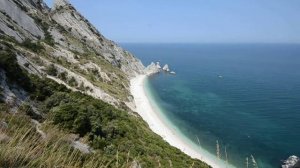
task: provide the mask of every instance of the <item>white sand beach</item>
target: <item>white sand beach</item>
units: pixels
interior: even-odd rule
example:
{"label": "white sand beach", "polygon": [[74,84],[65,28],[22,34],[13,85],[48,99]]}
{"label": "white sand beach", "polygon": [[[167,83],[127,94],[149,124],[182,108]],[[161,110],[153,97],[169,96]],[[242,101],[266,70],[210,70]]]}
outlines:
{"label": "white sand beach", "polygon": [[233,167],[228,165],[223,161],[221,161],[211,154],[204,150],[199,149],[188,143],[176,132],[171,128],[169,128],[165,121],[159,117],[158,113],[153,106],[147,96],[144,86],[144,82],[148,75],[139,75],[131,80],[131,92],[134,97],[136,106],[136,111],[148,124],[152,131],[153,131],[162,137],[166,141],[171,145],[179,149],[188,155],[192,157],[203,161],[210,165],[214,168],[218,168]]}

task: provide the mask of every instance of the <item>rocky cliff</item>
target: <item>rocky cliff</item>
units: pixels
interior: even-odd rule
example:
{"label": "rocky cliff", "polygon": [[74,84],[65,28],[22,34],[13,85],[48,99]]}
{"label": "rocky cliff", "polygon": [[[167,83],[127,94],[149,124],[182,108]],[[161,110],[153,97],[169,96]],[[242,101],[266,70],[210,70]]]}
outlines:
{"label": "rocky cliff", "polygon": [[208,165],[198,160],[190,158],[179,150],[171,146],[160,137],[151,131],[148,126],[137,114],[130,111],[129,107],[133,105],[133,99],[129,90],[130,79],[139,74],[151,74],[160,71],[160,65],[152,63],[146,70],[139,60],[113,42],[107,39],[66,0],[56,0],[51,10],[42,0],[0,0],[0,167],[129,167],[133,168],[146,167],[191,167],[208,168]]}
{"label": "rocky cliff", "polygon": [[120,47],[112,41],[107,39],[86,19],[66,0],[55,0],[52,10],[42,0],[0,0],[0,27],[1,43],[8,43],[14,46],[14,50],[17,54],[19,64],[29,72],[38,75],[43,75],[60,83],[75,91],[80,91],[92,96],[103,100],[111,104],[118,106],[133,101],[129,91],[129,79],[144,72],[144,67],[141,62],[131,54]]}

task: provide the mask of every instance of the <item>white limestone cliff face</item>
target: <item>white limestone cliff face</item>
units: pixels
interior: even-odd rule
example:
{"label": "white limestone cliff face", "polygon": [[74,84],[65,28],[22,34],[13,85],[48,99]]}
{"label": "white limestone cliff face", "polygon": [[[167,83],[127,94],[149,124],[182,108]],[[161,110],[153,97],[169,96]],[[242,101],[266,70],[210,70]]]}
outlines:
{"label": "white limestone cliff face", "polygon": [[65,6],[70,4],[68,0],[54,0],[54,4],[53,8],[57,8]]}
{"label": "white limestone cliff face", "polygon": [[30,2],[25,0],[23,1],[18,0],[14,1],[10,0],[1,0],[0,3],[0,30],[4,33],[9,35],[15,37],[16,40],[21,41],[25,40],[25,38],[29,38],[33,39],[44,38],[44,33],[40,27],[36,24],[33,18],[29,16],[29,12],[27,12],[20,8],[20,6],[24,8],[32,4]]}
{"label": "white limestone cliff face", "polygon": [[[84,88],[88,88],[85,93],[114,105],[117,105],[124,101],[127,104],[132,104],[132,100],[130,95],[129,80],[139,74],[145,74],[145,68],[139,60],[112,41],[107,39],[87,20],[66,0],[55,0],[52,10],[41,0],[0,0],[0,35],[6,37],[0,39],[0,43],[5,42],[7,37],[12,37],[20,44],[14,45],[15,42],[8,42],[15,47],[15,52],[18,53],[17,58],[20,65],[30,73],[37,75],[41,77],[45,76],[65,85],[72,90],[78,90],[78,86],[72,86],[68,84],[69,78],[73,77],[79,85],[82,83]],[[45,49],[41,52],[36,53],[27,48],[20,45],[26,38],[34,42],[38,42]],[[55,65],[59,73],[66,73],[68,77],[64,80],[57,76],[47,75],[46,69],[51,64]],[[48,41],[53,40],[51,44]]]}
{"label": "white limestone cliff face", "polygon": [[163,70],[169,72],[170,70],[168,64],[166,64],[165,66],[164,64]]}
{"label": "white limestone cliff face", "polygon": [[145,72],[148,76],[149,75],[155,74],[160,72],[160,68],[161,68],[159,64],[160,63],[156,63],[156,65],[153,61],[151,64],[146,67]]}
{"label": "white limestone cliff face", "polygon": [[156,62],[156,67],[159,69],[161,69],[160,62]]}
{"label": "white limestone cliff face", "polygon": [[107,39],[102,35],[99,32],[94,26],[79,13],[75,9],[67,0],[55,0],[54,6],[51,12],[51,15],[54,20],[72,33],[72,35],[81,40],[85,42],[88,46],[92,48],[112,64],[119,67],[125,73],[130,77],[134,77],[138,74],[143,73],[144,67],[141,62],[141,61],[136,58],[131,54],[120,47],[112,41]]}
{"label": "white limestone cliff face", "polygon": [[[39,61],[43,62],[41,66],[39,66],[23,55],[17,55],[17,60],[21,67],[22,67],[28,71],[29,73],[34,74],[40,76],[42,75],[55,81],[60,84],[64,85],[68,88],[74,91],[78,91],[102,100],[110,104],[114,105],[118,105],[120,103],[116,99],[104,91],[100,88],[91,83],[91,82],[81,75],[74,72],[60,65],[53,63],[50,61],[44,58],[43,58]],[[62,73],[62,72],[66,73],[66,78],[69,79],[74,78],[77,84],[76,86],[70,86],[67,82],[60,79],[56,76],[46,75],[48,74],[44,71],[46,67],[47,66],[52,65],[50,64],[54,65],[58,72],[58,73]],[[83,67],[91,68],[90,67],[96,68],[98,66],[92,63],[90,63]],[[88,88],[90,88],[84,91],[80,90],[79,87]],[[36,53],[31,53],[31,57],[37,57]],[[25,64],[29,64],[26,67]],[[107,74],[103,74],[104,76]]]}
{"label": "white limestone cliff face", "polygon": [[6,78],[7,78],[5,73],[0,67],[0,88],[2,92],[1,96],[0,94],[0,99],[2,100],[10,107],[12,112],[17,112],[18,108],[26,98],[27,97],[27,93],[21,88],[15,85],[12,86],[8,83],[7,82]]}
{"label": "white limestone cliff face", "polygon": [[282,164],[282,168],[296,168],[300,167],[300,158],[296,156],[292,155],[294,156],[290,156],[286,161],[285,159],[283,166]]}

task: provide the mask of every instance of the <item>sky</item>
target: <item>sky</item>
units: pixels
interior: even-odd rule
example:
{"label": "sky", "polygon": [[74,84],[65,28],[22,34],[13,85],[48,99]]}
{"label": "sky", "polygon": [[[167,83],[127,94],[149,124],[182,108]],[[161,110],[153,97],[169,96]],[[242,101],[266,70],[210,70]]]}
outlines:
{"label": "sky", "polygon": [[[103,35],[112,40],[122,43],[300,43],[300,0],[70,0],[71,4],[92,23],[94,24]],[[51,8],[54,0],[45,0]]]}

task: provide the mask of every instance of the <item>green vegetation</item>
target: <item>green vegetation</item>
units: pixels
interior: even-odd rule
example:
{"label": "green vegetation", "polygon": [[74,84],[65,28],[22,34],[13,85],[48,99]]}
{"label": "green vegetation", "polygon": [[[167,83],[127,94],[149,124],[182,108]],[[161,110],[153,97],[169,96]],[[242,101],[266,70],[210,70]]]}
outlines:
{"label": "green vegetation", "polygon": [[54,124],[59,125],[59,127],[86,138],[89,140],[91,146],[96,149],[101,150],[106,156],[114,157],[118,152],[119,156],[119,159],[125,161],[129,151],[132,156],[138,156],[138,160],[146,167],[157,167],[158,160],[163,167],[169,166],[171,160],[173,167],[187,167],[193,164],[193,161],[195,167],[202,167],[205,165],[200,162],[189,158],[183,154],[177,149],[171,147],[158,136],[151,132],[146,124],[141,119],[131,115],[124,111],[118,110],[112,106],[88,96],[86,96],[80,93],[73,93],[65,94],[61,92],[58,92],[49,97],[46,101],[45,106],[49,111]]}
{"label": "green vegetation", "polygon": [[[6,46],[5,50],[0,53],[6,57],[1,57],[0,65],[4,68],[11,81],[17,84],[21,84],[29,92],[31,101],[34,101],[37,109],[41,113],[40,117],[35,115],[27,104],[18,110],[28,117],[15,115],[9,118],[4,117],[7,115],[2,109],[0,118],[8,122],[9,130],[3,133],[11,138],[8,141],[0,142],[0,167],[42,167],[40,166],[51,167],[57,166],[66,167],[129,167],[134,160],[138,161],[143,167],[172,167],[176,167],[180,168],[185,167],[208,167],[206,164],[198,160],[192,159],[167,143],[160,137],[152,132],[147,125],[141,118],[118,109],[102,101],[78,92],[72,92],[65,87],[49,79],[29,75],[18,66],[14,53]],[[94,154],[84,154],[71,147],[67,137],[69,133],[77,134],[96,150]],[[44,131],[51,136],[44,141],[29,122],[29,116],[44,122]],[[18,80],[21,76],[28,81],[24,84]],[[13,75],[23,74],[18,76],[10,76]]]}
{"label": "green vegetation", "polygon": [[43,30],[45,34],[43,35],[45,35],[44,42],[51,46],[54,46],[55,45],[55,41],[49,31],[49,25],[45,22],[42,21],[40,24],[41,25]]}
{"label": "green vegetation", "polygon": [[[126,87],[130,87],[126,76],[121,70],[114,66],[106,60],[101,55],[97,55],[95,51],[91,49],[86,47],[81,41],[77,39],[73,36],[67,31],[61,31],[66,38],[66,43],[72,44],[78,48],[83,50],[85,52],[81,53],[74,50],[69,50],[75,55],[75,59],[79,61],[79,63],[70,63],[66,58],[62,57],[58,59],[46,54],[40,55],[53,62],[69,69],[76,73],[81,75],[97,86],[104,90],[104,91],[117,98],[124,101],[128,101],[128,97],[130,94],[126,88]],[[105,72],[112,81],[105,81],[99,74],[94,71],[85,71],[78,67],[82,66],[82,65],[90,62],[94,63],[100,67],[103,72]],[[77,86],[78,84],[71,82],[72,86]],[[64,28],[59,28],[62,26],[56,26],[59,30]]]}
{"label": "green vegetation", "polygon": [[67,77],[67,72],[62,72],[58,74],[58,78],[59,78],[64,81],[66,81]]}
{"label": "green vegetation", "polygon": [[29,79],[23,70],[19,67],[15,54],[12,49],[13,49],[13,46],[7,43],[3,44],[0,43],[0,67],[4,70],[5,70],[7,78],[8,78],[8,82],[12,82],[13,81],[18,84],[25,89],[29,90],[31,87],[29,82],[27,81],[31,81]]}
{"label": "green vegetation", "polygon": [[0,104],[3,103],[5,102],[2,100],[3,94],[3,89],[0,85]]}
{"label": "green vegetation", "polygon": [[44,29],[45,34],[45,38],[44,41],[51,46],[54,46],[55,44],[55,42],[52,36],[49,32],[48,29]]}
{"label": "green vegetation", "polygon": [[43,21],[43,20],[32,14],[31,13],[31,17],[35,20],[36,24],[40,25],[44,33],[44,42],[51,46],[54,46],[55,45],[55,41],[49,31],[49,27],[50,27],[48,23]]}
{"label": "green vegetation", "polygon": [[68,84],[73,87],[77,87],[78,85],[78,84],[75,78],[73,76],[69,79]]}
{"label": "green vegetation", "polygon": [[53,63],[52,65],[51,63],[51,65],[47,67],[46,72],[48,75],[53,76],[57,76],[58,73],[56,68]]}
{"label": "green vegetation", "polygon": [[0,141],[0,167],[9,167],[13,168],[18,167],[44,167],[48,168],[57,167],[88,168],[107,167],[116,167],[116,162],[121,167],[129,167],[132,161],[128,156],[128,161],[120,163],[117,156],[109,158],[99,152],[88,154],[84,154],[71,146],[71,142],[69,136],[65,132],[61,131],[56,127],[50,124],[43,126],[42,130],[47,132],[47,136],[45,140],[36,131],[36,129],[31,122],[29,117],[22,114],[17,115],[13,115],[2,113],[0,113],[0,118],[10,126],[6,129],[0,129],[0,137],[2,138]]}
{"label": "green vegetation", "polygon": [[40,43],[41,42],[33,42],[29,39],[26,39],[25,41],[20,44],[22,46],[34,52],[39,52],[45,49],[44,48]]}
{"label": "green vegetation", "polygon": [[[83,83],[78,83],[74,77],[70,77],[67,72],[59,72],[54,64],[63,66],[73,72],[82,76],[111,95],[125,102],[130,94],[128,90],[129,82],[126,75],[119,69],[121,65],[118,61],[119,68],[111,64],[100,54],[72,35],[72,28],[65,28],[51,21],[38,16],[32,13],[31,16],[44,32],[45,38],[38,37],[38,42],[27,39],[21,43],[10,37],[0,34],[0,68],[5,71],[8,83],[18,85],[28,92],[29,98],[18,109],[17,115],[10,114],[8,105],[0,100],[0,167],[126,167],[130,167],[131,163],[135,161],[139,162],[142,167],[172,167],[176,168],[193,167],[201,168],[208,167],[205,163],[191,158],[167,143],[160,137],[151,131],[146,123],[137,115],[127,111],[119,109],[102,101],[78,92],[74,92],[59,84],[47,78],[41,73],[39,77],[29,74],[19,66],[16,57],[17,53],[22,54],[34,64],[45,67],[47,75],[56,76],[70,85],[83,91],[92,89],[88,87],[84,87]],[[58,29],[63,35],[64,42],[75,55],[76,62],[72,62],[63,57],[55,57],[51,55],[56,47],[55,42],[49,31],[54,28]],[[72,147],[70,134],[76,134],[83,141],[94,149],[95,153],[85,154]],[[41,130],[48,135],[45,139],[37,131],[36,127],[30,120],[35,119],[42,123]],[[84,69],[79,67],[88,63],[93,63],[102,68],[100,73],[97,68]],[[97,31],[90,26],[91,30],[99,35],[100,41],[104,40]],[[1,121],[7,123],[8,127],[3,130]],[[101,72],[108,74],[109,80],[102,76]],[[24,63],[24,67],[31,67],[30,63]],[[121,104],[122,109],[127,109],[126,105]],[[19,3],[20,8],[26,9]],[[53,63],[48,66],[48,61]],[[0,98],[2,93],[0,86]]]}

